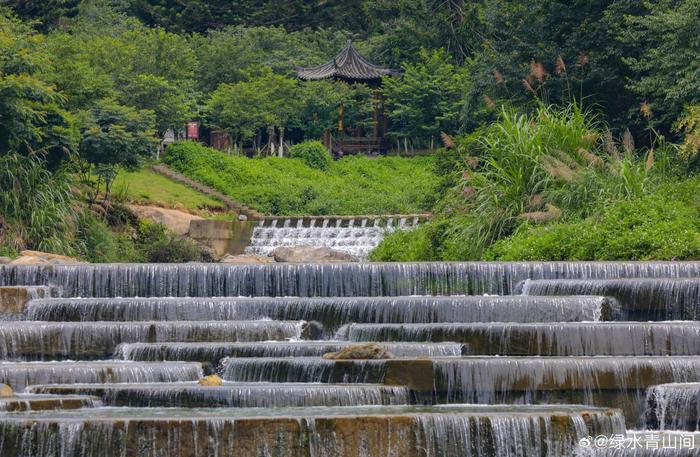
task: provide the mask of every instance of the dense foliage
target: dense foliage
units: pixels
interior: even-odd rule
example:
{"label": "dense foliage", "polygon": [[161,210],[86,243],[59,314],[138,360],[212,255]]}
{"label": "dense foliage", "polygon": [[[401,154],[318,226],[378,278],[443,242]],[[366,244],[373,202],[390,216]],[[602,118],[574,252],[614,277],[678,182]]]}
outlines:
{"label": "dense foliage", "polygon": [[431,222],[418,231],[389,236],[372,255],[374,260],[495,259],[552,259],[695,258],[699,251],[697,181],[678,184],[673,176],[685,162],[679,155],[677,148],[658,138],[651,149],[635,150],[627,134],[618,141],[589,115],[573,105],[566,109],[541,108],[531,117],[504,111],[499,121],[474,135],[457,140],[458,146],[454,152],[463,162],[466,170],[438,206],[440,210]]}
{"label": "dense foliage", "polygon": [[164,160],[169,166],[230,196],[236,200],[269,214],[302,215],[384,214],[413,213],[428,209],[432,206],[437,181],[433,171],[433,160],[429,157],[404,158],[400,157],[369,158],[360,156],[351,156],[330,163],[326,171],[309,166],[301,160],[293,160],[270,157],[259,159],[231,156],[193,142],[183,142],[168,147]]}
{"label": "dense foliage", "polygon": [[107,208],[101,207],[98,213],[91,210],[75,192],[75,179],[64,169],[50,173],[38,157],[13,154],[0,155],[0,215],[0,255],[13,255],[24,249],[40,250],[74,256],[94,262],[113,262],[120,261],[143,262],[166,262],[200,260],[203,254],[192,242],[177,238],[167,233],[161,225],[144,222],[139,223],[119,204],[113,204]]}
{"label": "dense foliage", "polygon": [[[186,144],[175,145],[167,159],[177,169],[267,213],[302,214],[433,211],[436,215],[428,226],[389,237],[374,255],[376,259],[438,259],[602,257],[604,251],[584,248],[605,237],[608,256],[643,258],[695,257],[693,224],[687,219],[695,206],[684,197],[664,191],[671,183],[687,181],[700,167],[700,74],[697,58],[700,40],[695,32],[700,0],[607,0],[595,1],[506,0],[452,1],[424,0],[281,1],[127,0],[5,0],[0,8],[0,157],[6,167],[0,180],[0,245],[7,250],[38,247],[95,258],[130,257],[136,239],[149,237],[134,224],[112,216],[110,188],[120,168],[134,168],[145,158],[159,157],[166,131],[182,140],[184,124],[192,119],[227,136],[227,155]],[[430,158],[347,158],[334,163],[305,152],[301,160],[273,157],[250,159],[240,155],[288,156],[290,145],[338,131],[341,106],[345,125],[366,133],[373,131],[372,108],[383,101],[367,85],[333,81],[297,82],[294,68],[328,62],[345,44],[348,33],[353,33],[355,46],[375,63],[402,70],[402,77],[385,78],[382,87],[392,148],[405,150],[448,146]],[[679,234],[667,246],[633,243],[632,235],[622,239],[604,230],[627,218],[628,211]],[[633,235],[645,241],[653,238],[652,222]],[[580,230],[592,238],[570,236]],[[654,210],[668,204],[669,213]]]}

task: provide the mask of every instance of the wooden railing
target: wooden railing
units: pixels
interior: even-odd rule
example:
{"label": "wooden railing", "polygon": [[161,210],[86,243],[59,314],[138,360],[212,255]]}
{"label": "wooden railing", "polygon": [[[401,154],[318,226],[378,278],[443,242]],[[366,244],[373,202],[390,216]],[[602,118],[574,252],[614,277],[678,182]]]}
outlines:
{"label": "wooden railing", "polygon": [[334,139],[332,145],[332,153],[336,155],[342,155],[362,153],[373,154],[386,152],[388,148],[388,144],[384,138],[361,138],[351,137],[353,138]]}

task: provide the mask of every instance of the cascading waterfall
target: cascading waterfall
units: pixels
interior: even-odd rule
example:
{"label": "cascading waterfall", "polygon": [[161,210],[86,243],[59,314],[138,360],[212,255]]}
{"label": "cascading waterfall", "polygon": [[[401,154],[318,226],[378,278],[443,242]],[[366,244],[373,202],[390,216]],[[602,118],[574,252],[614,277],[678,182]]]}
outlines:
{"label": "cascading waterfall", "polygon": [[526,281],[521,285],[523,293],[533,295],[601,295],[614,297],[621,306],[623,314],[627,319],[653,320],[700,320],[700,278],[646,279],[607,279],[585,280],[536,280]]}
{"label": "cascading waterfall", "polygon": [[480,323],[458,324],[443,323],[437,324],[349,324],[338,330],[338,336],[351,341],[391,341],[460,342],[465,344],[464,355],[540,355],[544,356],[627,355],[637,356],[650,355],[700,355],[700,326],[692,322],[575,322],[571,323]]}
{"label": "cascading waterfall", "polygon": [[201,341],[239,341],[282,340],[301,337],[306,327],[304,321],[281,321],[261,320],[259,321],[206,321],[184,322],[173,321],[165,322],[63,322],[0,322],[0,356],[4,359],[37,360],[48,360],[67,357],[89,359],[109,357],[120,343],[136,342]]}
{"label": "cascading waterfall", "polygon": [[655,384],[673,382],[700,381],[700,358],[694,357],[666,357],[551,357],[547,358],[533,357],[471,357],[459,359],[443,358],[434,359],[436,385],[445,390],[447,402],[488,403],[529,403],[546,402],[553,398],[564,398],[571,403],[614,405],[623,409],[628,417],[637,417],[639,426],[644,424],[643,414],[645,400],[644,391]]}
{"label": "cascading waterfall", "polygon": [[19,394],[8,397],[0,398],[0,412],[35,411],[66,409],[93,408],[103,406],[102,402],[94,396],[71,394],[63,394]]}
{"label": "cascading waterfall", "polygon": [[649,428],[664,430],[677,430],[696,431],[700,430],[700,383],[671,383],[654,386],[647,391],[646,423]]}
{"label": "cascading waterfall", "polygon": [[387,263],[235,265],[217,264],[129,264],[22,266],[0,265],[0,285],[37,285],[60,284],[66,297],[158,297],[177,296],[184,297],[291,296],[308,297],[439,295],[478,294],[510,294],[516,284],[527,279],[671,278],[686,277],[700,277],[700,262],[560,262],[544,263],[528,262],[516,263],[484,262],[444,263]]}
{"label": "cascading waterfall", "polygon": [[[125,360],[140,361],[164,361],[169,360],[206,362],[216,364],[222,359],[228,357],[242,358],[249,357],[267,358],[274,357],[319,357],[330,352],[335,352],[354,344],[349,342],[313,341],[291,341],[287,342],[225,343],[126,343],[118,346],[114,356]],[[381,343],[381,346],[395,356],[402,357],[417,357],[458,356],[463,354],[463,344],[455,343]]]}
{"label": "cascading waterfall", "polygon": [[[611,434],[623,432],[624,424],[620,415],[597,409],[536,407],[515,410],[506,408],[484,411],[477,407],[447,407],[436,410],[387,406],[368,408],[283,408],[275,415],[253,412],[254,419],[247,419],[252,413],[245,409],[157,410],[144,414],[142,410],[127,408],[95,410],[92,414],[67,411],[56,412],[50,417],[39,414],[0,418],[1,454],[22,457],[48,456],[115,457],[134,455],[141,457],[211,457],[215,456],[244,457],[259,455],[282,457],[309,455],[324,457],[391,455],[419,455],[450,457],[557,457],[570,454],[580,436],[596,432]],[[299,441],[309,444],[299,449]],[[267,427],[258,426],[262,419]]]}
{"label": "cascading waterfall", "polygon": [[[379,457],[518,457],[698,455],[697,448],[674,452],[586,447],[588,437],[617,435],[651,445],[700,427],[700,323],[691,319],[700,318],[700,262],[465,262],[437,263],[260,264],[256,265],[164,264],[0,266],[0,285],[51,287],[61,298],[36,294],[26,306],[14,307],[0,324],[0,381],[21,393],[0,399],[0,455],[23,457]],[[277,220],[262,228],[277,233],[382,229],[411,223],[411,218],[382,222],[357,218],[350,220],[316,218],[311,228],[301,219]],[[625,429],[652,427],[656,437]],[[347,359],[323,358],[326,353],[341,351]]]}
{"label": "cascading waterfall", "polygon": [[384,360],[354,360],[342,361],[328,360],[312,357],[278,358],[269,357],[265,358],[226,358],[221,361],[221,376],[227,381],[260,382],[291,382],[360,383],[380,383],[384,381]]}
{"label": "cascading waterfall", "polygon": [[0,362],[0,383],[7,384],[16,391],[24,389],[27,385],[40,384],[86,383],[101,382],[134,382],[138,383],[149,382],[195,381],[204,375],[201,363],[183,362],[161,362],[157,363],[119,362],[99,362]]}
{"label": "cascading waterfall", "polygon": [[290,297],[266,298],[120,298],[31,300],[27,308],[27,319],[39,321],[104,321],[245,320],[267,318],[290,320],[319,321],[330,333],[342,325],[354,322],[377,323],[483,322],[553,322],[610,320],[619,313],[615,301],[602,297],[586,297],[474,296],[426,297],[410,296],[406,297],[343,297],[309,298]]}
{"label": "cascading waterfall", "polygon": [[409,388],[367,384],[359,385],[298,384],[238,383],[231,385],[208,387],[183,383],[160,383],[158,384],[83,384],[61,385],[41,385],[29,386],[27,391],[40,394],[87,395],[100,398],[105,405],[125,407],[186,407],[190,408],[223,407],[245,407],[268,408],[326,406],[401,405],[411,404],[411,398]]}

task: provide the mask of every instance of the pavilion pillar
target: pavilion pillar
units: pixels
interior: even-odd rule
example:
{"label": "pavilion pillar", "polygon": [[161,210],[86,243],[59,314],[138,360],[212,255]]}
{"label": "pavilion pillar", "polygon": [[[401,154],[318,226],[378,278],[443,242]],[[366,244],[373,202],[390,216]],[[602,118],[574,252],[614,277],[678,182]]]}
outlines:
{"label": "pavilion pillar", "polygon": [[372,105],[372,116],[373,120],[372,121],[373,127],[372,138],[376,141],[380,136],[379,113],[379,91],[376,89],[372,91],[372,97],[371,101]]}

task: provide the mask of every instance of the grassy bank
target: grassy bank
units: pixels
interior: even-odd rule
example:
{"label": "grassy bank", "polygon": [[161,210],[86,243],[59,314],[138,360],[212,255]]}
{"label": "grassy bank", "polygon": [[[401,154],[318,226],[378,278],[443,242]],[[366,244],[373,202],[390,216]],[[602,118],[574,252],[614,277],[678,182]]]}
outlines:
{"label": "grassy bank", "polygon": [[183,208],[192,213],[197,213],[203,210],[224,210],[222,203],[185,185],[167,178],[147,168],[143,168],[136,171],[121,171],[118,175],[113,190],[116,195],[134,203],[154,205],[176,209]]}
{"label": "grassy bank", "polygon": [[366,214],[413,213],[430,209],[433,205],[438,181],[434,171],[434,160],[430,157],[417,157],[413,158],[391,157],[370,158],[362,156],[349,157],[331,162],[326,171],[311,167],[299,159],[270,157],[264,158],[250,158],[229,156],[213,149],[188,141],[170,146],[164,158],[165,162],[175,170],[212,187],[238,201],[263,213],[285,215]]}

